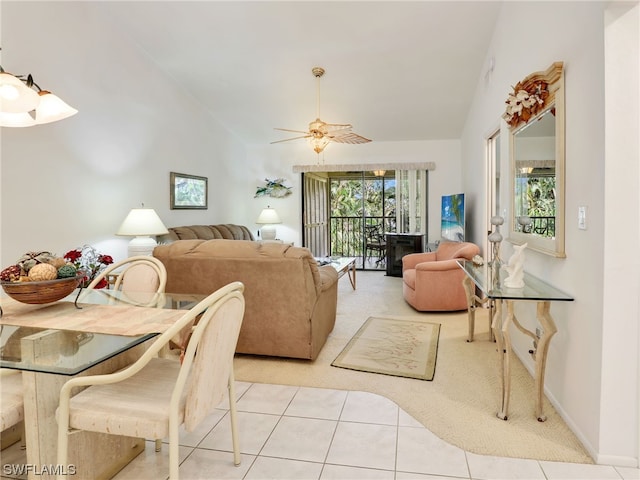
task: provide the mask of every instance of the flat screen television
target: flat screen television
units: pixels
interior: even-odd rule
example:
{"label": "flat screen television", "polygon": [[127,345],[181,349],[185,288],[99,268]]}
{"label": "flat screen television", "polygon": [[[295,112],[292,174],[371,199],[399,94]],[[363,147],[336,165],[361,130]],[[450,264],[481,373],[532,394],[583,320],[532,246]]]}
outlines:
{"label": "flat screen television", "polygon": [[465,197],[463,193],[442,196],[441,213],[441,239],[450,241],[463,242],[465,237]]}

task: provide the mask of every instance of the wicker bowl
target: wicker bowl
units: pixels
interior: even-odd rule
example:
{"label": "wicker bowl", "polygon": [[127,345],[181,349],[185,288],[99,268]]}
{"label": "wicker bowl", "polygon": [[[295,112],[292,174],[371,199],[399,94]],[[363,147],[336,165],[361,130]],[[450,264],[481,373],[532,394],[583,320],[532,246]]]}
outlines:
{"label": "wicker bowl", "polygon": [[31,304],[44,304],[57,301],[72,293],[83,279],[84,275],[79,276],[45,281],[23,282],[1,282],[2,288],[8,296],[22,303]]}

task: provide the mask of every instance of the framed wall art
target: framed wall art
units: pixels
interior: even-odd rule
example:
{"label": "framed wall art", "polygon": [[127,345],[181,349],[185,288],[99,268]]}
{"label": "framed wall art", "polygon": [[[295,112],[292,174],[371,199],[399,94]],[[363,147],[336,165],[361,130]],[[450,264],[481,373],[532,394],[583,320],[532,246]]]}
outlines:
{"label": "framed wall art", "polygon": [[208,181],[207,177],[196,176],[173,172],[170,172],[170,209],[208,209]]}

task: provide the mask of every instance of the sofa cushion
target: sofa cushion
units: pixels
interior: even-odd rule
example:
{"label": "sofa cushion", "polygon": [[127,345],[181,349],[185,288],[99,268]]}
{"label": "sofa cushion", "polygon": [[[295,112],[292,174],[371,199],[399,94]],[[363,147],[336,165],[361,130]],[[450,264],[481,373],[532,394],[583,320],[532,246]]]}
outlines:
{"label": "sofa cushion", "polygon": [[415,290],[416,269],[408,269],[403,272],[403,282],[412,289]]}
{"label": "sofa cushion", "polygon": [[186,240],[193,239],[198,239],[197,234],[189,227],[172,227],[169,232],[173,232],[178,239],[182,239]]}
{"label": "sofa cushion", "polygon": [[217,225],[196,225],[172,227],[168,227],[169,233],[158,237],[159,243],[166,243],[178,240],[187,240],[200,239],[204,240],[219,239],[244,240],[255,240],[250,230],[246,226],[231,224],[221,224]]}
{"label": "sofa cushion", "polygon": [[188,227],[196,237],[195,238],[206,240],[217,238],[222,238],[222,236],[218,233],[216,229],[212,228],[212,226],[200,225],[194,225]]}

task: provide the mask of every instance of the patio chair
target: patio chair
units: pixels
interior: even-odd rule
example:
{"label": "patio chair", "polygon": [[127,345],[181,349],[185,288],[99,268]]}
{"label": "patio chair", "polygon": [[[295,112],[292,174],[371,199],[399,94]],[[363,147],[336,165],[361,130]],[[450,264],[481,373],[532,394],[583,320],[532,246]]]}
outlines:
{"label": "patio chair", "polygon": [[380,225],[365,225],[365,262],[375,254],[376,260],[376,266],[385,261],[386,257],[386,240],[384,235],[381,231]]}

